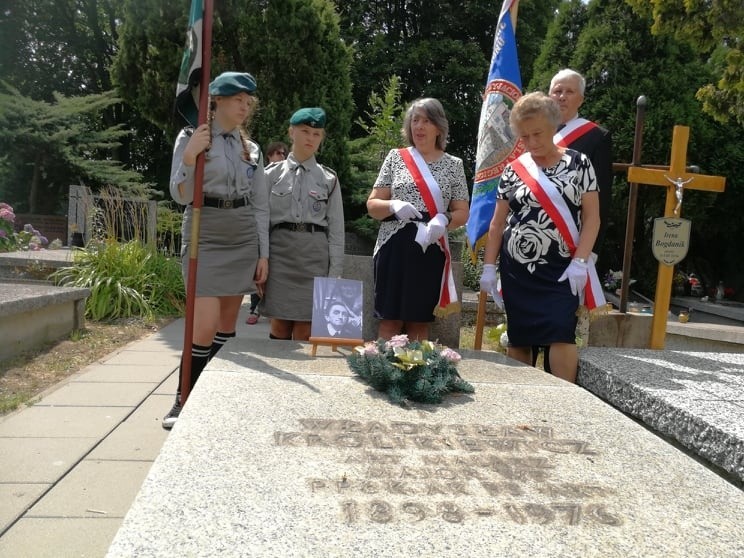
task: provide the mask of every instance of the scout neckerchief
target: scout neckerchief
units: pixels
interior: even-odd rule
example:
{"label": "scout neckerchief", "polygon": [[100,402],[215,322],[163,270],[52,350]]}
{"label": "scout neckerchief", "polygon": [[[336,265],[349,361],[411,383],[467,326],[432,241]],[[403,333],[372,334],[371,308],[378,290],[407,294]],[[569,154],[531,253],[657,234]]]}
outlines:
{"label": "scout neckerchief", "polygon": [[[562,237],[568,246],[570,252],[573,256],[579,241],[579,232],[565,200],[554,185],[537,165],[529,153],[525,153],[511,163],[512,168],[519,177],[536,197],[545,211],[554,223]],[[587,308],[592,309],[606,304],[597,273],[593,257],[589,257],[587,261],[588,267],[588,279],[585,291]]]}
{"label": "scout neckerchief", "polygon": [[[413,147],[399,149],[400,154],[419,191],[431,217],[446,210],[438,183],[432,175],[428,166],[418,151]],[[451,256],[448,241],[448,236],[446,232],[437,242],[445,255],[445,262],[442,279],[440,285],[440,296],[438,305],[434,313],[441,316],[453,311],[456,307],[447,308],[457,303],[457,297],[451,263]]]}
{"label": "scout neckerchief", "polygon": [[583,118],[577,117],[566,123],[565,126],[554,135],[553,140],[554,144],[560,147],[568,147],[575,141],[593,129],[599,127],[595,123]]}

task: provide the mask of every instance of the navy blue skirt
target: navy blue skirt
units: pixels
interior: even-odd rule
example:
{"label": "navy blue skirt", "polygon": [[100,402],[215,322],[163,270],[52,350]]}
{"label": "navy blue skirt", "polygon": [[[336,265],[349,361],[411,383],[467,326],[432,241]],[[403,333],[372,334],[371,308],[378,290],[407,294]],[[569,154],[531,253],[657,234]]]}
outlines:
{"label": "navy blue skirt", "polygon": [[425,252],[415,240],[417,225],[413,221],[394,234],[378,251],[374,258],[374,314],[377,319],[394,320],[401,320],[405,322],[433,322],[435,318],[433,312],[439,300],[441,283],[445,260],[445,255],[438,245],[429,245]]}
{"label": "navy blue skirt", "polygon": [[507,316],[507,330],[510,346],[523,347],[537,345],[549,345],[553,343],[575,343],[575,333],[577,322],[578,297],[572,294],[568,281],[558,282],[558,278],[563,272],[570,259],[564,258],[554,258],[549,265],[541,265],[534,274],[529,273],[525,265],[511,258],[507,250],[502,246],[499,265],[504,303]]}

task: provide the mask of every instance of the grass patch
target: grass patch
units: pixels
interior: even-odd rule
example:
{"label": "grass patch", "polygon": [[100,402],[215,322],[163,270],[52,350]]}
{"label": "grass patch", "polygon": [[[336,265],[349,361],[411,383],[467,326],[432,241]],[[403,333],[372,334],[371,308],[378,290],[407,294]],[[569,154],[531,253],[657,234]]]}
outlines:
{"label": "grass patch", "polygon": [[[475,333],[475,326],[463,326],[460,330],[460,338],[459,349],[474,349]],[[489,338],[488,333],[490,326],[486,326],[484,330],[482,338],[482,350],[493,351],[505,353],[505,349],[499,345],[498,340],[496,339]]]}

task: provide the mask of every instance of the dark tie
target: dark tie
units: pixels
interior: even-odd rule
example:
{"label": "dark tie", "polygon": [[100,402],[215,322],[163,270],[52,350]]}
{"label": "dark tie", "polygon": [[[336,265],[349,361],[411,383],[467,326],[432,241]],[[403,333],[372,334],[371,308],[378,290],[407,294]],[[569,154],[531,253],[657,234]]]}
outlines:
{"label": "dark tie", "polygon": [[227,165],[228,185],[234,187],[236,180],[237,173],[236,169],[234,136],[230,133],[223,133],[222,135],[225,141],[225,156],[229,164]]}
{"label": "dark tie", "polygon": [[302,164],[295,161],[288,161],[288,166],[289,170],[298,175],[301,170],[305,170]]}

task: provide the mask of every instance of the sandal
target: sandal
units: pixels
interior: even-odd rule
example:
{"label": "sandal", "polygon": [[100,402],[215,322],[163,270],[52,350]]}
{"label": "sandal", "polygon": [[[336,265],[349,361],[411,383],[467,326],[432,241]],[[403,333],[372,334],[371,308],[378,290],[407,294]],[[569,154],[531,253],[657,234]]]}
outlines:
{"label": "sandal", "polygon": [[246,323],[252,325],[256,324],[260,316],[260,313],[255,309],[250,311],[249,315],[246,320]]}

